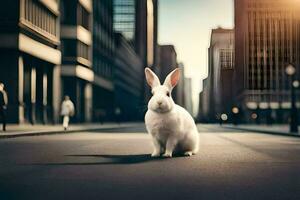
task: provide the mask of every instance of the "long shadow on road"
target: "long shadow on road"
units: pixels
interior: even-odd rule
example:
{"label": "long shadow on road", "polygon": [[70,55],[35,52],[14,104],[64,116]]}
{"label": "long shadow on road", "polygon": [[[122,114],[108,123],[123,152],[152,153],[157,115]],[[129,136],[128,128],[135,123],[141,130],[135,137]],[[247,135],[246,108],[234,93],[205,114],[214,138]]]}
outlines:
{"label": "long shadow on road", "polygon": [[[137,164],[154,161],[164,161],[168,160],[168,159],[160,157],[154,158],[153,156],[152,158],[150,154],[145,154],[125,155],[106,155],[90,154],[86,155],[82,154],[83,155],[64,155],[67,157],[91,158],[95,158],[99,161],[95,162],[60,162],[54,163],[56,162],[46,163],[32,163],[31,165],[53,166],[61,166],[80,165],[112,165]],[[179,155],[174,155],[173,158],[185,157],[187,156]]]}

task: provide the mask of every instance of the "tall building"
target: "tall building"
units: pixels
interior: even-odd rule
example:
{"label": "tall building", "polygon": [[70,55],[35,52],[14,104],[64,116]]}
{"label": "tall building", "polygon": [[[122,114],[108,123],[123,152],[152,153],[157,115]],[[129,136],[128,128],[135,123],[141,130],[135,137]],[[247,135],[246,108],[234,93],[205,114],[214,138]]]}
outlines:
{"label": "tall building", "polygon": [[157,47],[157,36],[158,4],[158,0],[114,0],[114,30],[120,33],[124,36],[126,40],[130,42],[141,59],[142,59],[144,66],[148,66],[152,67],[155,62]]}
{"label": "tall building", "polygon": [[202,95],[205,95],[199,99],[202,100],[201,104],[207,104],[206,109],[203,110],[204,106],[199,106],[203,108],[198,110],[200,111],[203,118],[210,122],[215,122],[219,118],[222,113],[229,115],[231,111],[233,104],[232,100],[233,98],[233,84],[232,84],[234,65],[234,33],[232,29],[217,28],[212,30],[211,37],[210,46],[208,50],[208,76],[206,80],[205,79],[206,84],[204,84]]}
{"label": "tall building", "polygon": [[[279,0],[234,0],[235,16],[235,49],[236,53],[235,60],[236,65],[235,76],[235,88],[236,104],[244,111],[246,120],[249,120],[252,113],[256,112],[261,119],[275,119],[279,122],[283,120],[287,121],[289,113],[287,112],[291,106],[290,103],[290,80],[285,73],[285,68],[288,63],[292,63],[296,68],[296,76],[299,80],[300,74],[300,36],[300,5],[298,1],[292,0],[287,0],[283,1]],[[299,103],[299,91],[297,97]]]}
{"label": "tall building", "polygon": [[193,115],[193,109],[192,92],[192,79],[190,78],[184,78],[184,91],[185,107],[188,112],[192,115]]}
{"label": "tall building", "polygon": [[114,116],[118,119],[124,121],[133,121],[142,120],[144,115],[145,107],[141,100],[144,96],[143,77],[144,71],[144,67],[142,61],[133,48],[131,48],[130,44],[126,39],[121,33],[115,33],[116,46],[115,63],[116,64],[115,71],[114,79],[115,91],[115,108],[117,112],[115,114],[120,116]]}
{"label": "tall building", "polygon": [[185,101],[185,82],[186,78],[185,80],[184,64],[182,63],[178,63],[177,66],[180,70],[180,74],[181,73],[179,81],[175,89],[174,89],[176,92],[176,103],[181,106],[184,107],[186,106]]}
{"label": "tall building", "polygon": [[75,103],[76,111],[75,120],[78,122],[92,121],[92,86],[96,79],[92,67],[92,17],[93,5],[91,0],[61,0],[61,40],[62,62],[62,95],[69,95],[71,99]]}
{"label": "tall building", "polygon": [[93,111],[92,113],[94,121],[111,121],[114,117],[114,96],[115,88],[114,84],[115,62],[115,45],[113,25],[113,2],[105,0],[93,0],[93,44],[92,46],[93,50],[92,69],[95,75],[94,78],[94,82],[97,84],[93,84]]}
{"label": "tall building", "polygon": [[127,41],[131,42],[131,44],[134,44],[135,40],[136,20],[136,0],[113,0],[114,21],[113,25],[114,31],[123,34]]}
{"label": "tall building", "polygon": [[48,123],[58,118],[59,114],[60,93],[59,89],[60,75],[61,54],[58,48],[60,41],[59,18],[59,6],[57,1],[12,0],[4,2],[0,9],[0,56],[1,64],[0,81],[5,84],[9,99],[8,110],[8,117],[9,122],[18,123]]}

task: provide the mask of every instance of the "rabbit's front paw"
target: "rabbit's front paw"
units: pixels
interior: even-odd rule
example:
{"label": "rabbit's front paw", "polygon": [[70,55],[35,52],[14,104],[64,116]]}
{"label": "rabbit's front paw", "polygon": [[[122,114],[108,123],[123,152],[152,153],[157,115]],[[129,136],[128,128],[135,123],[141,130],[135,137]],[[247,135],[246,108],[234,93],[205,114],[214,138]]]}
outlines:
{"label": "rabbit's front paw", "polygon": [[151,155],[151,157],[159,157],[160,155],[160,153],[158,152],[153,152]]}
{"label": "rabbit's front paw", "polygon": [[161,156],[167,158],[171,158],[172,157],[172,153],[165,153]]}

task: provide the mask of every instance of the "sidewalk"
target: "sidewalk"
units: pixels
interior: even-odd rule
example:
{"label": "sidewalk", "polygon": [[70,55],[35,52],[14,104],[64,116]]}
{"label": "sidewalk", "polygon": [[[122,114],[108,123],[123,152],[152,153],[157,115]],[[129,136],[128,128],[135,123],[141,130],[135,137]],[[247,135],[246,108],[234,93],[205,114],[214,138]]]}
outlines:
{"label": "sidewalk", "polygon": [[[50,124],[44,125],[40,125],[20,124],[22,125],[16,124],[8,124],[7,127],[7,131],[3,132],[4,131],[0,130],[0,139],[7,138],[26,136],[43,135],[53,134],[66,133],[97,130],[106,129],[119,128],[123,128],[135,126],[135,125],[139,123],[123,123],[119,124],[115,123],[110,123],[98,124],[95,123],[91,124],[72,124],[70,125],[68,130],[64,131],[62,126],[61,124],[49,125]],[[0,126],[1,129],[3,127],[1,126]]]}
{"label": "sidewalk", "polygon": [[[300,137],[300,131],[298,133],[290,133],[289,130],[289,125],[286,124],[282,125],[252,125],[254,124],[248,125],[239,125],[225,124],[221,127],[232,129],[246,131],[261,133],[264,133],[278,135],[291,136],[296,137]],[[300,126],[299,125],[299,130],[300,130]]]}

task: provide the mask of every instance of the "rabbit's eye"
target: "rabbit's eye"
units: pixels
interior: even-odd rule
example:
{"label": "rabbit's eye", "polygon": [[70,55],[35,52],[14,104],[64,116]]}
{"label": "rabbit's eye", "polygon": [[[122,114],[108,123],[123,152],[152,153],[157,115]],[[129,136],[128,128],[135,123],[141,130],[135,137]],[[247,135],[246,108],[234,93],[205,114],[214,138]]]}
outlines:
{"label": "rabbit's eye", "polygon": [[168,91],[166,95],[169,97],[170,97],[170,93]]}

